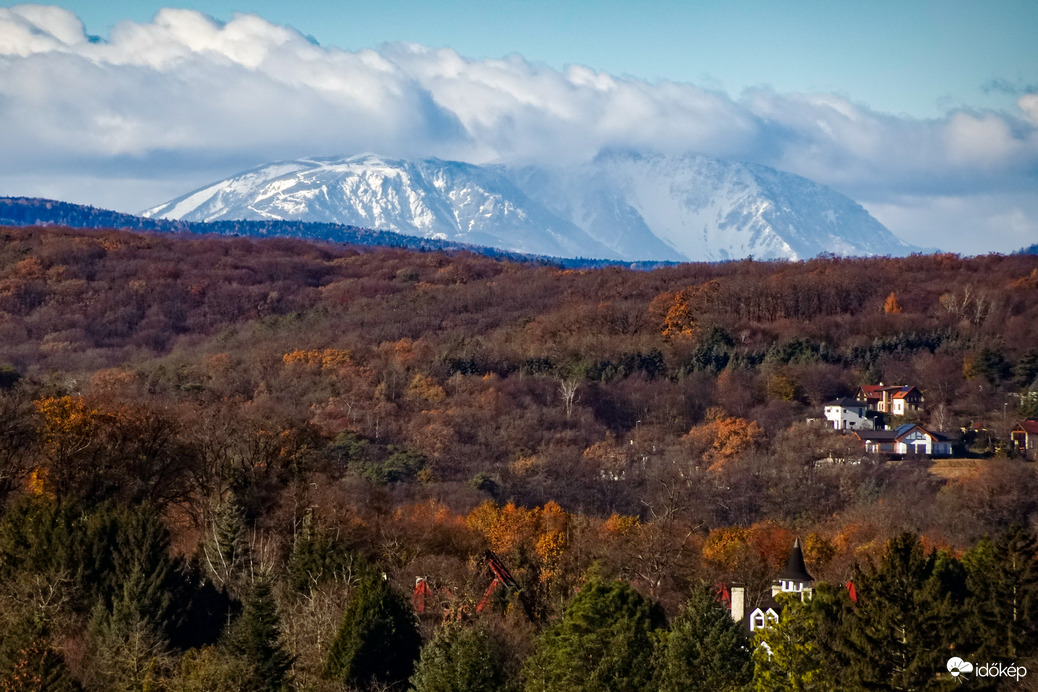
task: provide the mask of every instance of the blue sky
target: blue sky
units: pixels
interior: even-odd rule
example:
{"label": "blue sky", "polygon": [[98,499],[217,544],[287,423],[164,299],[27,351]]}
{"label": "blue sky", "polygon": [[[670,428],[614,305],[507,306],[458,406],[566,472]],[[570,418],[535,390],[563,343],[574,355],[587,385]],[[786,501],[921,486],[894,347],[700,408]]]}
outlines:
{"label": "blue sky", "polygon": [[287,158],[372,152],[392,156],[451,158],[475,162],[580,162],[609,147],[695,153],[768,165],[816,180],[851,196],[908,243],[969,254],[1017,249],[1038,240],[1038,0],[903,0],[766,2],[746,0],[690,2],[477,2],[309,1],[184,2],[171,9],[162,3],[67,0],[54,5],[0,5],[0,195],[44,196],[135,213],[256,165]]}
{"label": "blue sky", "polygon": [[[1038,3],[1034,0],[868,0],[864,2],[731,0],[641,2],[532,0],[507,3],[370,0],[286,2],[279,0],[237,0],[230,2],[178,2],[171,6],[195,9],[227,22],[237,12],[254,12],[277,24],[289,25],[325,45],[356,49],[396,41],[451,47],[471,59],[494,58],[513,53],[559,68],[572,63],[649,80],[668,79],[722,89],[736,97],[746,87],[768,85],[781,92],[833,92],[881,111],[930,118],[956,106],[1012,108],[1020,90],[1038,86]],[[105,37],[115,23],[127,19],[144,23],[168,2],[78,0],[54,3],[77,12],[89,32]]]}

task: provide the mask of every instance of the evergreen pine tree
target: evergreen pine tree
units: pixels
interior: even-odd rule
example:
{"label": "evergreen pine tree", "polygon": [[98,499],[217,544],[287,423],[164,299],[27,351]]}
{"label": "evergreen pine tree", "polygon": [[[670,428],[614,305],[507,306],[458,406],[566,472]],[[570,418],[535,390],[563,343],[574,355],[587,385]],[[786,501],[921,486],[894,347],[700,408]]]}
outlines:
{"label": "evergreen pine tree", "polygon": [[939,566],[937,553],[926,553],[917,535],[904,532],[891,540],[879,565],[868,564],[855,570],[854,582],[857,588],[858,602],[847,622],[849,672],[856,683],[867,689],[894,690],[917,690],[932,685],[962,637],[961,622],[965,614],[957,595],[949,591],[948,568]]}
{"label": "evergreen pine tree", "polygon": [[995,540],[984,538],[964,556],[963,561],[967,571],[967,582],[969,593],[968,611],[977,646],[976,656],[981,660],[1014,662],[1018,657],[1038,654],[1038,541],[1022,527],[1013,527]]}
{"label": "evergreen pine tree", "polygon": [[167,642],[154,623],[142,610],[135,584],[128,583],[121,597],[116,599],[109,613],[100,602],[95,609],[92,623],[95,639],[98,675],[104,682],[105,690],[141,690],[153,684],[167,654]]}
{"label": "evergreen pine tree", "polygon": [[85,517],[78,548],[81,579],[87,589],[107,612],[113,612],[117,602],[122,602],[124,610],[128,603],[159,632],[165,628],[173,610],[173,592],[178,582],[177,565],[170,552],[168,531],[157,514],[149,506],[105,507]]}
{"label": "evergreen pine tree", "polygon": [[505,690],[508,683],[502,647],[487,630],[476,627],[465,627],[458,623],[448,623],[441,627],[430,642],[423,648],[420,660],[410,682],[415,692],[481,692],[485,690]]}
{"label": "evergreen pine tree", "polygon": [[208,535],[202,546],[202,562],[210,576],[218,586],[239,599],[247,591],[251,566],[251,557],[247,533],[247,524],[243,507],[235,495],[231,494],[221,503],[209,528]]}
{"label": "evergreen pine tree", "polygon": [[108,506],[90,515],[85,522],[81,564],[94,593],[92,625],[96,640],[100,674],[109,689],[139,689],[153,682],[166,658],[168,650],[168,633],[173,629],[174,593],[179,584],[176,563],[170,555],[168,531],[156,513],[147,506],[125,507]]}
{"label": "evergreen pine tree", "polygon": [[333,537],[330,532],[312,521],[312,517],[308,514],[304,519],[303,527],[295,541],[287,564],[288,582],[296,590],[304,593],[325,581],[341,577],[347,572],[354,560],[349,551]]}
{"label": "evergreen pine tree", "polygon": [[416,660],[420,653],[421,642],[416,617],[408,600],[393,589],[382,575],[366,575],[356,586],[344,613],[342,623],[330,648],[325,672],[331,677],[351,685],[366,686],[376,683],[391,685],[406,682],[413,672]]}
{"label": "evergreen pine tree", "polygon": [[748,683],[752,675],[749,641],[743,632],[741,624],[734,621],[726,608],[718,601],[706,586],[695,590],[662,643],[660,656],[657,665],[657,688],[664,692],[678,692],[684,690],[718,691],[740,689]]}
{"label": "evergreen pine tree", "polygon": [[1038,380],[1038,349],[1031,348],[1022,355],[1014,366],[1012,370],[1014,382],[1021,388],[1027,389]]}
{"label": "evergreen pine tree", "polygon": [[650,689],[654,675],[653,652],[665,621],[660,608],[644,598],[630,586],[620,581],[609,583],[593,578],[585,584],[569,605],[562,620],[545,631],[538,639],[535,651],[525,662],[523,668],[526,691],[563,691],[589,690],[601,691]]}
{"label": "evergreen pine tree", "polygon": [[248,665],[249,673],[247,679],[242,681],[243,689],[251,691],[274,691],[286,689],[288,673],[292,663],[292,659],[280,642],[280,626],[273,594],[266,578],[261,578],[254,581],[252,588],[244,602],[242,613],[236,619],[227,635],[225,646],[228,652],[244,661]]}
{"label": "evergreen pine tree", "polygon": [[849,664],[847,638],[847,622],[852,610],[852,603],[847,589],[842,586],[819,582],[814,585],[811,597],[807,602],[808,612],[814,621],[813,638],[818,647],[818,657],[820,661],[820,679],[832,689],[837,689],[846,685],[845,672]]}
{"label": "evergreen pine tree", "polygon": [[75,548],[78,541],[77,532],[77,513],[72,505],[43,497],[25,497],[6,508],[0,523],[0,581],[9,582],[20,574],[59,575],[69,576],[74,573],[76,565]]}

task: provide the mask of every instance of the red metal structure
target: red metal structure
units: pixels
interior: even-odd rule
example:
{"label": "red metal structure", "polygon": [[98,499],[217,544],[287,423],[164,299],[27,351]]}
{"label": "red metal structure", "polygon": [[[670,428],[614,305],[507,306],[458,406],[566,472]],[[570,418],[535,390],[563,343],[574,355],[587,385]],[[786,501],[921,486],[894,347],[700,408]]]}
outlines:
{"label": "red metal structure", "polygon": [[412,600],[416,613],[420,615],[425,613],[427,602],[433,595],[433,590],[425,578],[421,577],[417,577],[414,591],[412,596]]}
{"label": "red metal structure", "polygon": [[489,550],[487,550],[484,556],[484,562],[487,568],[493,575],[493,579],[476,608],[476,612],[479,613],[488,605],[493,595],[501,586],[505,586],[510,591],[514,593],[519,592],[519,586],[508,570],[495,553]]}
{"label": "red metal structure", "polygon": [[[527,617],[532,618],[531,610],[523,597],[521,589],[518,583],[498,556],[488,549],[482,559],[485,570],[493,579],[474,610],[479,615],[493,600],[494,594],[503,587],[511,594],[515,594]],[[465,617],[468,606],[455,604],[456,596],[451,590],[444,588],[435,588],[425,577],[417,577],[412,597],[412,602],[418,616],[425,614],[428,607],[438,600],[442,602],[445,596],[448,603],[445,607],[444,617],[447,619]]]}

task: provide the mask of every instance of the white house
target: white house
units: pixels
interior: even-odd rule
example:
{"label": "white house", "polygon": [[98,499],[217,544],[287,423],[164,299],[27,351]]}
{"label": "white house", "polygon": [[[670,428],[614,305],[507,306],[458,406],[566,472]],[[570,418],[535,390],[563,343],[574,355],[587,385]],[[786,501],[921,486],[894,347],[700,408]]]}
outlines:
{"label": "white house", "polygon": [[929,431],[917,424],[907,423],[893,430],[856,432],[855,436],[863,442],[866,452],[892,454],[917,454],[929,456],[950,456],[953,452],[953,438],[947,434]]}
{"label": "white house", "polygon": [[870,411],[867,403],[850,398],[846,397],[827,402],[824,406],[825,418],[831,427],[838,430],[874,429],[875,413]]}
{"label": "white house", "polygon": [[750,636],[757,630],[779,622],[783,605],[775,599],[781,593],[790,593],[798,595],[803,600],[809,600],[813,592],[813,578],[807,571],[799,538],[796,538],[785,569],[773,582],[770,595],[763,596],[752,611],[747,608],[745,587],[734,583],[731,588],[729,605],[732,618],[737,622],[741,622]]}

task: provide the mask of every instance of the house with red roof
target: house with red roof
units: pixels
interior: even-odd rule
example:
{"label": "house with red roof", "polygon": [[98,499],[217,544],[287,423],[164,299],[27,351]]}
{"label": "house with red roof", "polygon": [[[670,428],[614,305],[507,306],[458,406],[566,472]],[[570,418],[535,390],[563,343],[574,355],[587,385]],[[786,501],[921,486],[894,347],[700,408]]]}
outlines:
{"label": "house with red roof", "polygon": [[855,399],[866,404],[871,410],[898,416],[918,412],[924,409],[925,399],[921,391],[913,385],[885,385],[881,383],[877,385],[862,385],[859,389]]}
{"label": "house with red roof", "polygon": [[1023,453],[1026,459],[1033,460],[1038,459],[1038,418],[1027,418],[1018,424],[1011,432],[1011,439],[1014,448]]}

